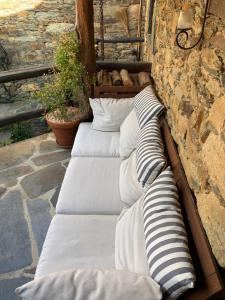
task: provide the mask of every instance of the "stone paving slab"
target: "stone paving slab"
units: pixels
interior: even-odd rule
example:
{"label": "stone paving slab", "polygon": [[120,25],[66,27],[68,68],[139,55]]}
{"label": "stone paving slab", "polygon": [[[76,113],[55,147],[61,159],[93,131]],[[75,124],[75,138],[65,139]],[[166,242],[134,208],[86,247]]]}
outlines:
{"label": "stone paving slab", "polygon": [[36,166],[46,165],[51,163],[55,163],[56,162],[65,160],[69,158],[70,156],[70,151],[59,151],[61,152],[57,152],[43,155],[33,158],[32,160]]}
{"label": "stone paving slab", "polygon": [[32,226],[32,230],[36,241],[38,250],[38,254],[40,255],[42,248],[43,243],[45,239],[52,217],[51,218],[50,207],[50,202],[39,199],[34,199],[36,200],[29,200],[27,201],[29,214],[30,216]]}
{"label": "stone paving slab", "polygon": [[34,169],[30,166],[26,166],[22,165],[24,166],[19,166],[14,168],[8,169],[6,169],[2,171],[0,171],[0,184],[3,184],[14,179],[16,179],[23,176],[28,174],[32,172],[33,170]]}
{"label": "stone paving slab", "polygon": [[31,157],[35,149],[34,143],[30,143],[25,141],[26,142],[22,142],[3,147],[0,148],[0,170],[7,169],[25,162],[26,161]]}
{"label": "stone paving slab", "polygon": [[31,251],[31,244],[28,230],[28,226],[24,216],[23,204],[22,200],[22,196],[19,190],[8,192],[8,194],[0,201],[0,273],[4,273],[17,270],[22,268],[27,265],[31,264],[32,260]]}
{"label": "stone paving slab", "polygon": [[[50,133],[31,139],[0,148],[0,300],[12,300],[17,299],[14,293],[15,288],[32,279],[49,225],[54,214],[60,188],[70,156],[70,151],[59,148],[55,142],[54,135]],[[23,278],[21,274],[26,275]]]}
{"label": "stone paving slab", "polygon": [[16,296],[14,292],[16,288],[30,281],[30,279],[29,278],[21,277],[20,278],[8,279],[0,281],[0,299],[3,300],[19,300],[17,296]]}
{"label": "stone paving slab", "polygon": [[56,163],[56,164],[48,166],[42,169],[27,176],[21,181],[21,185],[28,196],[28,197],[33,198],[39,197],[41,195],[51,190],[56,186],[58,186],[61,181],[63,180],[66,169],[58,163]]}

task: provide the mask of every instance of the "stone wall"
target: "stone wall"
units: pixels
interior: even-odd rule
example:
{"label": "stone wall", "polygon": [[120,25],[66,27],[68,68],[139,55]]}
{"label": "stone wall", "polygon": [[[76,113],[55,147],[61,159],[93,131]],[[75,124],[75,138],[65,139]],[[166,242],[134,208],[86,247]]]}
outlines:
{"label": "stone wall", "polygon": [[[155,81],[156,89],[159,96],[163,101],[168,109],[168,119],[174,139],[178,145],[179,152],[189,183],[197,198],[197,204],[202,221],[209,238],[214,253],[220,265],[225,268],[225,4],[224,0],[211,0],[210,15],[206,24],[204,43],[200,46],[188,51],[181,50],[175,45],[176,28],[183,1],[179,0],[158,0],[156,12],[156,34],[155,38],[156,54],[152,55],[149,44],[147,56],[152,63],[152,75]],[[194,17],[190,39],[186,46],[193,44],[197,39],[201,30],[201,23],[204,10],[202,0],[189,0]]]}
{"label": "stone wall", "polygon": [[[17,0],[15,6],[15,2],[11,0],[0,2],[0,41],[6,49],[12,62],[11,68],[16,68],[29,65],[39,65],[52,62],[53,55],[52,55],[59,37],[61,33],[74,28],[75,18],[75,0],[41,0],[37,1],[31,0]],[[17,9],[21,6],[21,10]]]}
{"label": "stone wall", "polygon": [[[31,0],[17,0],[16,6],[14,0],[5,0],[0,3],[0,41],[6,50],[11,61],[10,69],[15,69],[35,65],[35,66],[47,64],[51,64],[53,60],[53,54],[59,38],[62,33],[74,29],[75,25],[75,0],[41,0],[37,1]],[[42,78],[27,80],[16,83],[8,83],[7,85],[10,89],[14,101],[20,100],[19,101],[32,98],[32,93],[40,86],[43,81]],[[3,88],[0,87],[0,93],[4,102],[5,94]]]}
{"label": "stone wall", "polygon": [[[105,38],[113,38],[128,37],[127,33],[122,23],[118,19],[116,15],[118,11],[122,8],[127,8],[129,26],[130,36],[135,37],[137,36],[138,22],[138,8],[141,0],[104,0],[104,23]],[[111,60],[109,59],[118,60],[131,60],[135,58],[131,56],[133,48],[135,51],[137,48],[137,44],[105,44],[105,58]],[[94,0],[95,26],[95,36],[98,37],[100,36],[99,31],[100,31],[99,8],[99,0]],[[142,33],[144,36],[145,12],[145,6],[143,6],[143,14],[142,18],[143,20]]]}

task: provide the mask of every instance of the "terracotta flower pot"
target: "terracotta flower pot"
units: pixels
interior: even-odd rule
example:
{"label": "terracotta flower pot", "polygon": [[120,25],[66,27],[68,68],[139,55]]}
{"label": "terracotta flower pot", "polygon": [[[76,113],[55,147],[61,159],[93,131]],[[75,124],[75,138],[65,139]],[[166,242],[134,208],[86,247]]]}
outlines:
{"label": "terracotta flower pot", "polygon": [[62,147],[65,148],[72,148],[74,141],[80,122],[85,119],[85,116],[73,121],[63,122],[58,121],[53,119],[49,114],[46,114],[45,118],[50,128],[51,128],[55,135],[57,144]]}

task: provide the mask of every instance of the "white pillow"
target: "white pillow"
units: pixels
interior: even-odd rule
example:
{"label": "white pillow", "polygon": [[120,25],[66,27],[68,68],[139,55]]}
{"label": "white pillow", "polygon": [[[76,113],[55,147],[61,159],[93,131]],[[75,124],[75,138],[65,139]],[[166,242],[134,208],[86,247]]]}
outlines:
{"label": "white pillow", "polygon": [[137,148],[138,134],[139,136],[140,128],[138,122],[137,116],[135,110],[136,109],[133,109],[126,118],[123,122],[120,128],[120,145],[119,152],[120,150],[120,155],[121,159],[128,158],[133,151]]}
{"label": "white pillow", "polygon": [[153,299],[155,300],[162,299],[162,294],[159,285],[155,282],[151,278],[128,272],[124,272],[113,270],[71,270],[71,271],[56,273],[52,273],[34,280],[16,289],[16,294],[26,300],[104,300],[148,300]]}
{"label": "white pillow", "polygon": [[123,210],[120,216],[116,226],[115,243],[115,261],[116,269],[121,270],[125,270],[136,273],[144,274],[149,276],[149,270],[146,251],[145,246],[144,227],[143,216],[143,201],[144,195],[131,207]]}
{"label": "white pillow", "polygon": [[97,98],[95,99],[90,99],[90,104],[93,111],[94,121],[93,119],[92,127],[93,129],[103,131],[119,131],[122,123],[127,116],[133,108],[134,106],[134,98],[119,99],[105,98]]}
{"label": "white pillow", "polygon": [[120,190],[121,201],[128,207],[132,205],[139,199],[141,195],[143,195],[144,191],[141,186],[141,185],[138,181],[137,171],[136,164],[136,151],[135,149],[128,159],[124,160],[121,162],[120,171],[119,186]]}

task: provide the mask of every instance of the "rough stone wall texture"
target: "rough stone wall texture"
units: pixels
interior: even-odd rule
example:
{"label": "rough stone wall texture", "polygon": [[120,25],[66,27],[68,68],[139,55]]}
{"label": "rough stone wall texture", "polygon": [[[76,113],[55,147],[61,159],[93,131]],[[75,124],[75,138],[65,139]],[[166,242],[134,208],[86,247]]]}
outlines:
{"label": "rough stone wall texture", "polygon": [[[6,0],[1,2],[0,3],[0,41],[5,48],[11,61],[10,69],[16,69],[34,65],[37,66],[47,64],[51,64],[53,60],[53,54],[60,36],[64,32],[75,29],[75,0],[41,0],[37,1],[31,0],[17,0],[16,6],[14,0]],[[38,79],[27,80],[20,82],[7,84],[11,91],[12,97],[14,101],[32,98],[32,94],[43,82],[42,78],[36,78]],[[0,87],[0,93],[3,99],[6,95],[2,87]]]}
{"label": "rough stone wall texture", "polygon": [[[37,65],[47,63],[51,63],[53,56],[53,51],[57,44],[58,39],[61,33],[74,28],[75,20],[75,0],[42,0],[38,1],[30,0],[17,0],[16,6],[14,1],[7,0],[0,3],[0,41],[6,49],[12,61],[11,68],[17,68],[23,66],[34,64]],[[21,10],[17,9],[21,6]]]}
{"label": "rough stone wall texture", "polygon": [[[104,0],[104,26],[105,38],[113,38],[128,37],[125,29],[121,22],[119,22],[116,16],[117,11],[122,8],[127,8],[128,15],[130,36],[133,37],[137,37],[138,22],[138,18],[136,18],[138,9],[138,5],[140,4],[140,0]],[[105,59],[123,60],[132,59],[131,54],[132,50],[137,48],[137,44],[105,44]],[[100,36],[99,31],[100,31],[99,8],[99,0],[94,0],[95,26],[95,36],[98,37]],[[142,32],[142,36],[144,35],[145,13],[145,0],[143,1]]]}
{"label": "rough stone wall texture", "polygon": [[[174,139],[178,145],[179,152],[189,183],[197,198],[197,204],[202,221],[209,238],[213,251],[220,265],[225,268],[225,4],[224,0],[211,0],[210,15],[207,21],[204,41],[201,46],[189,51],[180,50],[175,44],[176,28],[179,14],[183,1],[179,0],[158,0],[156,15],[156,37],[155,41],[156,49],[155,55],[151,54],[150,46],[147,55],[152,64],[152,75],[155,81],[156,89],[159,96],[163,101],[168,109],[168,119]],[[193,29],[190,36],[190,45],[194,43],[199,35],[203,13],[203,0],[189,0],[193,10],[194,18]]]}

